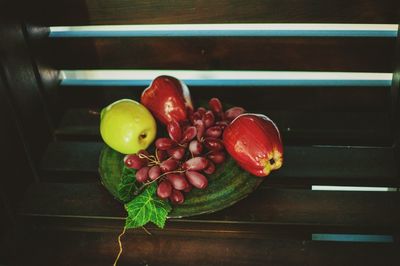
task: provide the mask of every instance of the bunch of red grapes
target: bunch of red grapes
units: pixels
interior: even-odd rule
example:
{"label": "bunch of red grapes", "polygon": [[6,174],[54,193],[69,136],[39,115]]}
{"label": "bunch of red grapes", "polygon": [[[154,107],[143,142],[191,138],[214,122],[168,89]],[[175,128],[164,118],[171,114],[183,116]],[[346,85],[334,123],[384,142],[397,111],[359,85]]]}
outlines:
{"label": "bunch of red grapes", "polygon": [[168,199],[175,204],[180,204],[184,202],[184,194],[181,192],[190,192],[193,187],[200,189],[206,188],[208,184],[207,178],[204,174],[210,175],[215,172],[216,165],[224,162],[226,158],[222,139],[223,131],[228,124],[240,114],[244,113],[244,109],[240,107],[232,107],[224,112],[220,100],[216,98],[212,98],[209,102],[210,111],[200,107],[194,112],[189,115],[190,120],[179,123],[174,120],[167,125],[167,129],[169,138],[158,138],[155,143],[156,150],[155,155],[151,155],[146,151],[142,150],[136,154],[126,155],[124,159],[126,167],[137,169],[136,176],[137,181],[146,185],[157,182],[157,195],[162,199]]}

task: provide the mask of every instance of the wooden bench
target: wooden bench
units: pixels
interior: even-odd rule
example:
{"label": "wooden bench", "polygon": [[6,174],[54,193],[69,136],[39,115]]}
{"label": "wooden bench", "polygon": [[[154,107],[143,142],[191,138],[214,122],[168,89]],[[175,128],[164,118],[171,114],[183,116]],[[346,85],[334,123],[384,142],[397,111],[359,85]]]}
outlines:
{"label": "wooden bench", "polygon": [[222,101],[270,116],[277,124],[282,134],[285,147],[285,163],[282,169],[274,173],[250,196],[231,207],[213,214],[169,220],[164,231],[148,225],[151,236],[142,230],[130,230],[123,239],[124,251],[119,265],[398,265],[400,258],[400,217],[399,126],[400,42],[398,30],[400,4],[395,0],[302,1],[205,1],[65,0],[41,1],[5,1],[0,7],[0,113],[2,124],[1,146],[4,154],[0,163],[2,171],[0,186],[0,236],[0,265],[111,265],[118,251],[116,239],[124,223],[124,208],[99,184],[98,157],[103,145],[98,132],[99,119],[93,112],[120,98],[138,99],[151,77],[164,72],[187,81],[196,105],[212,97],[219,97]]}

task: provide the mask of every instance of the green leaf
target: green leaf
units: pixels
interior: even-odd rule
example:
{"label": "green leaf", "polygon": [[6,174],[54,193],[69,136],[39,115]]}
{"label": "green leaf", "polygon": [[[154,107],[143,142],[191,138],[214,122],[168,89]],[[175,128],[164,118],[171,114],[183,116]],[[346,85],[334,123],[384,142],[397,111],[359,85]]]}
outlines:
{"label": "green leaf", "polygon": [[125,204],[125,208],[128,213],[128,216],[126,220],[126,228],[135,228],[143,226],[149,222],[152,222],[159,227],[163,229],[168,214],[172,208],[167,202],[162,200],[157,197],[155,192],[157,187],[156,183],[153,183],[146,188],[141,194],[136,197],[131,201],[129,203]]}
{"label": "green leaf", "polygon": [[121,201],[126,202],[128,202],[132,200],[134,196],[134,193],[138,188],[137,182],[135,177],[136,171],[137,170],[133,169],[123,166],[120,183],[118,183],[117,189],[118,197]]}

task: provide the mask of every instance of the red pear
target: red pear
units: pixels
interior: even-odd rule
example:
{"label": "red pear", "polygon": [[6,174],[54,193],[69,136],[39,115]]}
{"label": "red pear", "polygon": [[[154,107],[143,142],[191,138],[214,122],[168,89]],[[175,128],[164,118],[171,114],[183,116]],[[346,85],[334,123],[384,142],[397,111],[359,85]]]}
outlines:
{"label": "red pear", "polygon": [[257,114],[241,114],[227,126],[223,134],[223,140],[225,147],[228,152],[243,169],[254,175],[262,177],[269,175],[272,170],[278,169],[282,166],[283,160],[283,150],[282,143],[279,131],[274,122],[265,115]]}
{"label": "red pear", "polygon": [[141,103],[148,108],[157,119],[165,125],[174,120],[180,122],[188,119],[188,111],[190,114],[193,110],[193,107],[188,87],[182,81],[170,76],[159,76],[153,80],[150,86],[144,90],[141,96]]}

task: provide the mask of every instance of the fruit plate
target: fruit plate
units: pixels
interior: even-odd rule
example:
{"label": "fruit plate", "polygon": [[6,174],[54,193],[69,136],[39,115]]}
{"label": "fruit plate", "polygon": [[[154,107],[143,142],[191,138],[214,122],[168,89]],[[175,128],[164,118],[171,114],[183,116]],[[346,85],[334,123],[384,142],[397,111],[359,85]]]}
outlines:
{"label": "fruit plate", "polygon": [[[252,192],[259,186],[263,179],[252,175],[241,169],[232,158],[228,157],[224,163],[218,166],[216,171],[213,175],[208,175],[208,187],[202,190],[194,189],[185,195],[185,200],[183,204],[173,206],[173,210],[168,215],[169,218],[179,218],[209,213],[215,212],[221,210],[230,206],[244,198]],[[100,155],[99,166],[99,170],[102,183],[115,198],[123,202],[119,194],[118,189],[121,183],[121,179],[124,166],[123,159],[124,155],[116,151],[105,145]]]}

